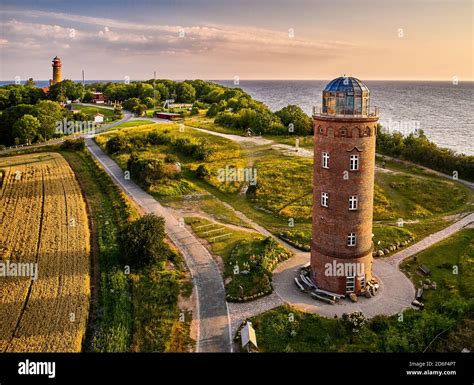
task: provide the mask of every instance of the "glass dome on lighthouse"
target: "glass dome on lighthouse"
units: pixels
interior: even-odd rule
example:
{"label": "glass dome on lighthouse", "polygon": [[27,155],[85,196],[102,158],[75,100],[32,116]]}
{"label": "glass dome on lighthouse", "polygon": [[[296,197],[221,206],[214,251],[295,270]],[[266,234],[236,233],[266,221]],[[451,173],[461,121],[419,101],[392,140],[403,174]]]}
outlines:
{"label": "glass dome on lighthouse", "polygon": [[323,91],[322,114],[326,115],[363,116],[369,116],[370,94],[368,87],[359,80],[353,77],[342,76],[329,82]]}

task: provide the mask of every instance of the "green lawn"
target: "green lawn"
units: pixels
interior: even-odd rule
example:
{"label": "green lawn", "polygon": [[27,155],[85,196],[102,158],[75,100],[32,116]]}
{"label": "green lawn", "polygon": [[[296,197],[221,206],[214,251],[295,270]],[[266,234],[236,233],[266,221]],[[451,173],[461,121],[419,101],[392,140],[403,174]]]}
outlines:
{"label": "green lawn", "polygon": [[202,111],[200,115],[192,116],[186,116],[183,123],[188,126],[193,127],[199,128],[222,133],[238,135],[243,135],[244,133],[243,131],[235,129],[220,126],[214,123],[214,118],[210,118],[206,117]]}
{"label": "green lawn", "polygon": [[157,124],[146,120],[133,120],[131,121],[127,121],[113,127],[112,129],[119,129],[124,128],[137,127],[145,125],[150,125]]}
{"label": "green lawn", "polygon": [[114,111],[113,109],[105,108],[97,106],[87,106],[83,105],[73,104],[75,110],[78,110],[85,113],[89,115],[93,115],[97,113],[100,113],[104,115],[104,122],[110,122],[114,120]]}

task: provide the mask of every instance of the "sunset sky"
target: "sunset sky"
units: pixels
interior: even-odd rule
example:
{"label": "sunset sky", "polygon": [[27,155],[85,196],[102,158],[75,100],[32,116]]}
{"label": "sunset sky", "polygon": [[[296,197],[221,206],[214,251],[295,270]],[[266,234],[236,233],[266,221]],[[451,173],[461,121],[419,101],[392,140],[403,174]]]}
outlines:
{"label": "sunset sky", "polygon": [[83,68],[87,79],[122,79],[127,75],[133,80],[152,78],[155,70],[158,78],[183,79],[233,79],[235,75],[243,79],[329,79],[345,74],[364,79],[450,80],[456,75],[460,81],[473,79],[473,2],[469,0],[402,0],[396,1],[368,0],[293,0],[247,0],[99,1],[21,1],[1,0],[0,80],[10,80],[16,77],[42,80],[51,78],[51,59],[57,55],[63,60],[63,78],[80,79]]}

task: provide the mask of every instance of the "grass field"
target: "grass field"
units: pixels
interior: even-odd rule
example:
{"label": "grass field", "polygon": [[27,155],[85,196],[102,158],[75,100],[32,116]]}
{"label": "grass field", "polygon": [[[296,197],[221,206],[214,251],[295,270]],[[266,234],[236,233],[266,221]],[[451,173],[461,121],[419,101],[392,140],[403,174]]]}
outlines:
{"label": "grass field", "polygon": [[0,167],[5,173],[5,179],[1,189],[0,228],[1,262],[37,263],[38,279],[32,280],[22,277],[3,277],[0,289],[0,318],[2,322],[0,341],[0,351],[17,352],[35,351],[40,352],[77,352],[81,350],[89,311],[90,289],[90,234],[86,206],[79,186],[73,172],[63,157],[57,153],[43,153],[0,158]]}
{"label": "grass field", "polygon": [[85,113],[89,115],[93,115],[97,113],[104,115],[104,121],[110,122],[114,120],[114,111],[113,109],[105,108],[97,106],[81,105],[77,104],[73,104],[75,110],[78,110]]}
{"label": "grass field", "polygon": [[[212,158],[199,161],[179,153],[169,145],[135,145],[132,149],[145,159],[162,159],[169,153],[175,154],[182,165],[182,177],[179,181],[160,180],[148,190],[160,199],[164,196],[180,197],[195,193],[207,192],[236,209],[275,234],[285,233],[290,242],[301,245],[301,249],[307,249],[310,245],[312,200],[312,159],[284,155],[268,146],[241,146],[233,141],[199,132],[175,123],[158,127],[146,126],[124,129],[124,135],[131,141],[152,131],[169,133],[171,137],[192,138],[206,141],[213,151]],[[430,173],[417,166],[388,161],[377,160],[374,197],[374,239],[377,248],[386,254],[395,246],[404,247],[405,243],[417,240],[452,223],[455,214],[472,210],[474,195],[469,188],[457,182]],[[238,194],[247,183],[243,181],[223,181],[219,179],[219,171],[228,168],[254,168],[257,172],[257,185],[244,195]],[[124,170],[130,153],[124,152],[113,155]],[[197,177],[195,171],[200,164],[204,164],[210,175],[203,178]],[[102,135],[97,140],[103,147],[110,136]],[[179,198],[173,202],[174,207],[179,207]],[[207,120],[201,116],[189,119]]]}
{"label": "grass field", "polygon": [[153,123],[148,120],[133,120],[131,121],[127,121],[113,127],[112,130],[124,128],[136,127],[153,124]]}

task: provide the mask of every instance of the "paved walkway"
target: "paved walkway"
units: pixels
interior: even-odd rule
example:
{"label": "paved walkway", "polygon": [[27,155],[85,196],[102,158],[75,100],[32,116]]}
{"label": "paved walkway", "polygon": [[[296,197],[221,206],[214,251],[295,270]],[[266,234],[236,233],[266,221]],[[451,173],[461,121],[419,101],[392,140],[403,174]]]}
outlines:
{"label": "paved walkway", "polygon": [[234,336],[241,324],[246,320],[257,315],[277,307],[283,305],[284,303],[274,291],[273,293],[267,296],[249,302],[237,303],[228,303],[230,315],[231,326],[232,336]]}
{"label": "paved walkway", "polygon": [[117,164],[95,144],[92,138],[86,138],[86,144],[90,152],[102,165],[118,186],[148,213],[153,213],[164,218],[166,222],[166,231],[169,237],[182,252],[186,261],[192,276],[197,295],[198,331],[197,352],[227,352],[231,351],[229,315],[225,298],[225,291],[222,276],[217,265],[208,251],[191,232],[181,226],[179,221],[165,208],[160,204],[149,194],[144,191],[132,181],[124,179],[123,172]]}
{"label": "paved walkway", "polygon": [[458,221],[451,225],[437,232],[432,234],[418,242],[403,250],[385,259],[388,263],[398,268],[399,264],[406,258],[416,254],[429,247],[452,235],[458,231],[474,222],[474,213],[472,213],[467,215]]}

